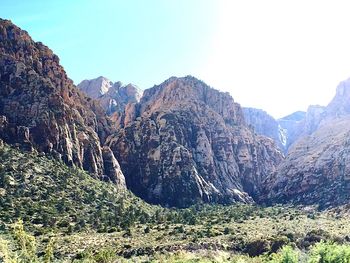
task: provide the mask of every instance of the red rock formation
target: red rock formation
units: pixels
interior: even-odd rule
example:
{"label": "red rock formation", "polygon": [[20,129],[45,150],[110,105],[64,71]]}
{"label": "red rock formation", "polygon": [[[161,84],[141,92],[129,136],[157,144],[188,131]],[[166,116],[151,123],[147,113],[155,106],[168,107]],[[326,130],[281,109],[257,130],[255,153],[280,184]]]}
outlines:
{"label": "red rock formation", "polygon": [[105,170],[101,144],[111,132],[109,121],[105,118],[103,109],[98,106],[96,102],[82,95],[67,76],[63,68],[59,63],[59,58],[47,47],[39,42],[34,42],[27,33],[16,26],[9,21],[0,19],[0,113],[1,117],[0,132],[0,137],[9,143],[18,143],[27,149],[31,148],[53,155],[67,163],[84,169],[98,177],[115,181],[123,181],[123,179],[118,180],[114,177],[123,175],[117,171]]}
{"label": "red rock formation", "polygon": [[339,84],[336,94],[332,101],[325,107],[313,107],[309,108],[304,125],[304,132],[300,138],[291,148],[285,160],[278,168],[275,174],[267,179],[265,194],[261,198],[268,202],[293,202],[305,204],[318,204],[324,207],[337,205],[348,203],[350,198],[350,98],[350,79]]}
{"label": "red rock formation", "polygon": [[130,105],[126,111],[124,121],[125,127],[120,129],[119,133],[109,138],[107,142],[117,157],[125,174],[128,187],[135,193],[150,202],[173,206],[183,207],[200,201],[211,202],[229,203],[238,201],[245,202],[253,202],[253,198],[259,193],[261,182],[275,167],[282,159],[282,155],[275,147],[273,141],[262,136],[257,136],[252,133],[245,124],[241,108],[228,93],[223,93],[209,87],[202,82],[192,77],[172,78],[159,85],[145,91],[140,103]]}

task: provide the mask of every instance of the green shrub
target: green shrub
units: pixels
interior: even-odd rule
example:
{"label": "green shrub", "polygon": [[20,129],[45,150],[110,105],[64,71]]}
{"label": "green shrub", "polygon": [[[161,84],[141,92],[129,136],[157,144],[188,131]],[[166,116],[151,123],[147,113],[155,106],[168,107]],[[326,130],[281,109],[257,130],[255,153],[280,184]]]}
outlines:
{"label": "green shrub", "polygon": [[115,262],[115,260],[117,257],[115,251],[111,248],[103,248],[105,249],[101,249],[94,257],[94,260],[98,263],[106,263]]}
{"label": "green shrub", "polygon": [[18,249],[19,258],[20,258],[25,262],[36,262],[37,260],[36,252],[37,248],[35,237],[31,235],[26,233],[23,226],[23,222],[24,221],[20,220],[18,222],[13,225],[13,234],[15,239],[17,243]]}
{"label": "green shrub", "polygon": [[299,253],[290,246],[285,246],[277,253],[275,253],[271,255],[271,260],[270,260],[267,262],[274,263],[298,263],[299,261]]}
{"label": "green shrub", "polygon": [[346,245],[340,245],[322,242],[320,242],[313,247],[310,253],[310,257],[308,263],[350,263],[350,246]]}
{"label": "green shrub", "polygon": [[52,239],[50,239],[46,247],[42,260],[37,257],[37,246],[35,237],[29,234],[24,230],[23,222],[24,221],[20,220],[12,225],[13,230],[12,235],[16,242],[15,247],[17,251],[13,252],[9,249],[9,242],[0,238],[0,262],[9,263],[40,263],[38,262],[48,263],[52,262],[54,251],[54,243]]}

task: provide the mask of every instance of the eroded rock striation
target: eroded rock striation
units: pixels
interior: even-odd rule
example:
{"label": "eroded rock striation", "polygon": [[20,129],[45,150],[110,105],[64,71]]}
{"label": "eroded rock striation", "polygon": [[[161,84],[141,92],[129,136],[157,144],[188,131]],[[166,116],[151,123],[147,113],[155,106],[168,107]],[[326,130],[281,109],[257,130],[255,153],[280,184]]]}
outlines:
{"label": "eroded rock striation", "polygon": [[123,176],[117,165],[109,165],[107,170],[103,162],[114,163],[113,155],[108,154],[104,155],[101,146],[112,131],[109,121],[105,116],[103,110],[98,104],[81,93],[67,76],[63,68],[59,63],[59,58],[47,47],[40,42],[34,42],[28,34],[7,20],[0,19],[0,137],[9,143],[13,144],[17,143],[28,150],[35,150],[50,154],[70,165],[82,168],[99,178],[119,182],[123,188]]}
{"label": "eroded rock striation", "polygon": [[249,203],[258,195],[263,180],[276,166],[282,159],[282,154],[275,146],[273,141],[263,136],[255,135],[245,123],[242,109],[232,98],[228,93],[223,93],[211,88],[201,81],[193,77],[177,78],[173,77],[158,86],[145,90],[140,102],[126,107],[122,127],[117,134],[108,138],[107,142],[119,161],[125,176],[127,185],[134,193],[150,202],[171,206],[183,207],[198,202],[210,202],[229,203],[239,201]]}

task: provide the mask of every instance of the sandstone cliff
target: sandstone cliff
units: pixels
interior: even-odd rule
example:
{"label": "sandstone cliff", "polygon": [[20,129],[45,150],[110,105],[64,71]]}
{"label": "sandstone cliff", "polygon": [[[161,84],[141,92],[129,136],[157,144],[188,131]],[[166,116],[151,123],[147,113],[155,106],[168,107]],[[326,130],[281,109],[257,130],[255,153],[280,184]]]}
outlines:
{"label": "sandstone cliff", "polygon": [[252,127],[257,134],[263,135],[270,138],[274,140],[277,146],[284,152],[286,151],[287,139],[286,132],[274,118],[263,110],[252,108],[243,108],[244,115],[246,123]]}
{"label": "sandstone cliff", "polygon": [[97,99],[102,107],[106,112],[109,115],[116,113],[116,119],[119,117],[121,112],[123,112],[127,104],[132,103],[138,103],[142,95],[142,92],[139,88],[132,84],[124,85],[120,82],[112,82],[106,78],[101,76],[95,79],[82,81],[77,87],[83,92],[90,97],[94,99]]}
{"label": "sandstone cliff", "polygon": [[117,165],[107,165],[109,169],[105,169],[104,163],[110,164],[115,162],[114,154],[103,154],[101,146],[112,130],[108,120],[104,115],[104,111],[92,100],[84,96],[73,84],[60,64],[59,59],[49,48],[39,42],[34,42],[26,32],[14,25],[10,21],[0,19],[0,137],[9,143],[17,143],[28,150],[34,149],[52,155],[70,165],[74,165],[82,168],[99,178],[119,182],[120,186],[124,188],[123,175]]}
{"label": "sandstone cliff", "polygon": [[241,108],[228,93],[223,93],[211,88],[204,83],[192,77],[178,78],[172,77],[160,85],[144,91],[144,95],[138,104],[129,104],[123,118],[123,126],[116,135],[110,137],[107,142],[117,157],[124,173],[128,187],[136,194],[148,201],[165,205],[183,207],[198,202],[212,202],[229,203],[238,201],[251,203],[260,191],[262,181],[270,172],[274,171],[276,166],[282,159],[282,153],[275,148],[273,141],[263,136],[256,136],[245,123]]}
{"label": "sandstone cliff", "polygon": [[276,173],[267,180],[267,184],[265,200],[277,202],[283,202],[290,201],[307,204],[319,204],[322,206],[326,206],[342,204],[348,202],[350,195],[350,107],[350,79],[339,84],[336,95],[332,101],[325,107],[315,107],[309,108],[308,112],[309,116],[306,116],[307,123],[304,127],[304,133],[296,143],[291,148],[285,160],[278,168]]}
{"label": "sandstone cliff", "polygon": [[287,153],[289,149],[300,136],[302,129],[303,129],[306,112],[300,111],[298,111],[282,118],[275,120],[277,121],[279,125],[279,129],[283,135],[282,137],[283,137],[284,152]]}

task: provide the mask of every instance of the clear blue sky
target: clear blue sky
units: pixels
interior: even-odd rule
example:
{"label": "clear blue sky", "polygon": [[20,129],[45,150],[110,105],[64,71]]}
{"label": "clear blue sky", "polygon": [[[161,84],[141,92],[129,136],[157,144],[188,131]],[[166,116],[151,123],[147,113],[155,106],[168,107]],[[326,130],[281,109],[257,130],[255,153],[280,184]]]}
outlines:
{"label": "clear blue sky", "polygon": [[181,76],[195,73],[194,71],[206,58],[206,53],[215,32],[218,12],[215,1],[197,0],[119,0],[59,0],[55,1],[41,0],[0,0],[0,16],[11,20],[23,29],[27,30],[35,41],[41,41],[52,49],[59,57],[69,76],[77,83],[86,78],[94,78],[100,75],[104,75],[113,81],[132,82],[143,88],[148,88],[174,75]]}
{"label": "clear blue sky", "polygon": [[309,104],[327,104],[333,96],[338,82],[350,76],[350,36],[349,32],[350,18],[349,14],[350,4],[349,0],[293,0],[110,0],[0,0],[0,17],[9,19],[22,28],[28,31],[34,40],[42,42],[50,47],[59,57],[69,76],[77,83],[84,79],[94,78],[103,75],[113,81],[131,82],[144,89],[160,83],[171,76],[194,75],[215,88],[230,92],[234,99],[242,105],[264,109],[275,117],[280,117],[297,110],[305,110]]}

